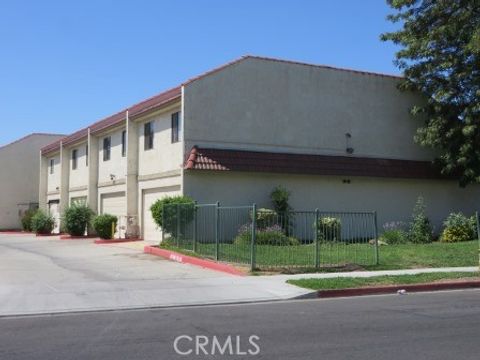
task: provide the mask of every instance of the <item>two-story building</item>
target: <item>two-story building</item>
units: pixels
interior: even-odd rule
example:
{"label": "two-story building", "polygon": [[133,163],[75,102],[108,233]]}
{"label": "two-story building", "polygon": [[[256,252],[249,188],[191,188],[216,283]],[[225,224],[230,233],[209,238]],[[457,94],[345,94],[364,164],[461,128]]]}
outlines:
{"label": "two-story building", "polygon": [[407,221],[418,196],[424,196],[432,222],[439,228],[443,219],[452,211],[462,211],[469,214],[476,210],[480,200],[480,186],[474,185],[460,189],[455,179],[442,177],[432,165],[433,152],[414,143],[413,136],[418,125],[410,116],[409,108],[421,99],[413,93],[401,93],[397,88],[400,77],[252,56],[246,56],[192,79],[176,87],[128,108],[43,148],[40,187],[40,205],[59,215],[71,202],[84,201],[98,213],[109,213],[125,218],[124,230],[132,234],[138,234],[148,240],[160,240],[160,234],[151,217],[149,209],[154,201],[164,196],[176,194],[189,195],[200,203],[220,202],[226,205],[243,205],[255,202],[260,206],[270,206],[269,194],[276,185],[283,185],[291,191],[291,204],[296,209],[319,209],[333,211],[378,211],[380,225],[389,221]]}

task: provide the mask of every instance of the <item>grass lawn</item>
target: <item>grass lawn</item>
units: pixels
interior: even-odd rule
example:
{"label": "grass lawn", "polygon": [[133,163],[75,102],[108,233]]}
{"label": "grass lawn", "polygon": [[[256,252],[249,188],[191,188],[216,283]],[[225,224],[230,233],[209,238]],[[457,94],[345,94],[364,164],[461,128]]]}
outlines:
{"label": "grass lawn", "polygon": [[288,280],[287,283],[304,288],[316,290],[340,289],[366,287],[373,286],[396,285],[402,285],[426,283],[434,282],[447,279],[462,279],[471,278],[479,279],[479,272],[455,272],[451,273],[445,272],[439,273],[429,273],[413,275],[378,276],[366,278],[354,278],[350,277],[344,278],[316,279],[308,279]]}
{"label": "grass lawn", "polygon": [[[424,267],[441,267],[476,266],[479,262],[479,245],[477,240],[458,243],[444,243],[391,245],[379,246],[379,264],[375,266],[375,251],[374,246],[367,244],[350,244],[340,243],[320,244],[319,249],[319,260],[321,267],[328,268],[353,264],[359,265],[368,270],[419,268]],[[291,267],[314,268],[315,264],[315,245],[286,246],[256,245],[256,263],[259,268],[284,268]],[[250,251],[250,246],[220,243],[219,248],[219,260],[235,263],[249,264],[251,256]],[[197,243],[197,255],[211,258],[215,258],[215,244],[210,243],[206,244]],[[192,255],[192,252],[184,249],[192,249],[192,243],[182,243],[183,251],[176,247],[168,247],[172,249]]]}

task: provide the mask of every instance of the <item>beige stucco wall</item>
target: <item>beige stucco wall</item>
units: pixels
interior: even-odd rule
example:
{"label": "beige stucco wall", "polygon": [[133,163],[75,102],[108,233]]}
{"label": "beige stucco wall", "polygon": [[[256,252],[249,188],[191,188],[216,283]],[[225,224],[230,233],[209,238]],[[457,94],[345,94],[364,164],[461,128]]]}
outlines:
{"label": "beige stucco wall", "polygon": [[[69,189],[86,186],[88,185],[88,168],[86,160],[86,149],[87,141],[79,144],[68,149],[69,155],[69,167],[70,171],[69,182]],[[72,168],[72,151],[77,148],[77,168],[75,169]]]}
{"label": "beige stucco wall", "polygon": [[[108,182],[111,181],[110,175],[113,174],[116,181],[125,180],[127,168],[126,170],[127,161],[126,156],[122,158],[122,132],[126,128],[122,128],[98,136],[98,183]],[[106,161],[103,160],[103,139],[108,136],[111,136],[111,153],[110,160]]]}
{"label": "beige stucco wall", "polygon": [[355,149],[354,156],[359,156],[423,160],[432,158],[430,152],[413,143],[413,135],[418,124],[409,116],[409,109],[415,99],[412,94],[399,92],[396,87],[398,79],[390,77],[370,75],[310,66],[249,58],[238,63],[186,85],[184,91],[185,144],[187,152],[194,145],[253,150],[346,155],[346,133],[351,133],[350,146]]}
{"label": "beige stucco wall", "polygon": [[[151,117],[145,118],[138,122],[138,132],[139,136],[138,151],[138,176],[155,174],[173,170],[177,170],[181,168],[183,159],[182,146],[182,141],[171,144],[171,115],[176,112],[180,112],[180,104],[164,112]],[[154,148],[149,150],[144,150],[144,124],[150,121],[153,123],[154,137]]]}
{"label": "beige stucco wall", "polygon": [[451,212],[461,211],[470,216],[480,207],[480,186],[478,185],[462,189],[453,181],[406,180],[379,178],[350,178],[351,184],[344,184],[341,177],[337,177],[229,172],[187,171],[184,175],[184,193],[191,196],[200,203],[212,203],[219,201],[224,205],[248,205],[255,202],[260,207],[272,207],[269,196],[274,187],[281,185],[291,191],[290,203],[295,210],[313,210],[318,207],[321,211],[377,211],[380,231],[386,222],[395,221],[409,221],[417,196],[423,196],[427,207],[427,213],[438,231],[444,218]]}
{"label": "beige stucco wall", "polygon": [[25,209],[25,207],[19,207],[18,204],[38,203],[39,195],[39,189],[40,159],[39,154],[40,148],[61,137],[57,135],[33,134],[13,143],[0,147],[0,184],[1,188],[0,203],[0,229],[13,228],[20,228],[19,208]]}

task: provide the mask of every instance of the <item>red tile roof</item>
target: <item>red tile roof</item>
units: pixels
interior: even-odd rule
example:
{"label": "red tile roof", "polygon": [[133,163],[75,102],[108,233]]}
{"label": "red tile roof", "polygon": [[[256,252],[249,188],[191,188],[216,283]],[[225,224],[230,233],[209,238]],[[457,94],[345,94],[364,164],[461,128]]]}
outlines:
{"label": "red tile roof", "polygon": [[[395,78],[401,78],[400,76],[340,68],[324,65],[311,64],[295,61],[251,55],[246,55],[206,72],[188,80],[180,85],[140,102],[97,122],[70,135],[65,137],[61,142],[65,145],[71,144],[86,137],[88,133],[88,128],[90,128],[92,133],[96,133],[118,124],[125,120],[125,114],[128,109],[130,117],[139,116],[149,111],[156,109],[169,103],[177,99],[181,96],[181,90],[182,86],[186,85],[236,64],[246,59],[254,59],[306,66],[341,71],[346,71],[358,74]],[[42,148],[42,153],[46,154],[55,151],[59,150],[60,142],[55,142]]]}
{"label": "red tile roof", "polygon": [[387,177],[392,178],[432,179],[443,178],[430,161],[421,161],[341,156],[284,153],[262,152],[238,150],[203,148],[193,147],[185,164],[185,169],[190,170],[233,171],[260,172],[295,174],[350,176]]}

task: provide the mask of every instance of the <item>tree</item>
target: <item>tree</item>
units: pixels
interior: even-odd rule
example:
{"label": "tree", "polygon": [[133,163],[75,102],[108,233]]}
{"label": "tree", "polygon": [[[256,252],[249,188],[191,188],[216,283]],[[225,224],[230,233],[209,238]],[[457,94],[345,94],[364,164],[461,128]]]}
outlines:
{"label": "tree", "polygon": [[402,27],[397,31],[381,34],[382,41],[391,41],[402,48],[396,53],[395,63],[404,73],[405,78],[399,85],[400,90],[420,92],[426,99],[412,108],[412,114],[425,122],[418,129],[414,139],[421,145],[435,149],[438,156],[435,161],[440,167],[443,174],[459,177],[460,185],[465,186],[470,183],[480,182],[480,0],[386,0],[396,12],[386,17],[394,23],[401,23]]}

